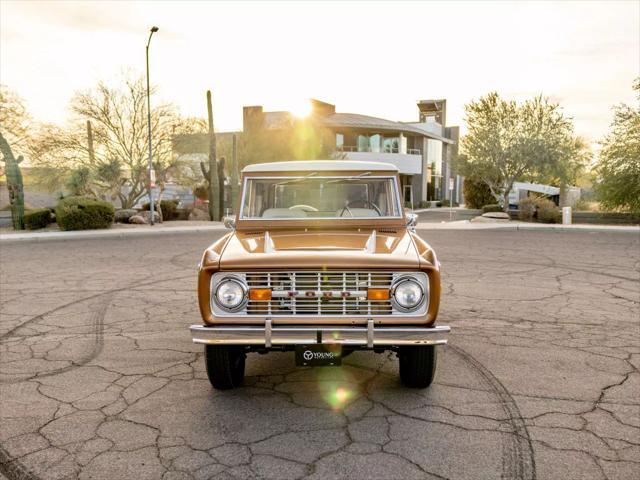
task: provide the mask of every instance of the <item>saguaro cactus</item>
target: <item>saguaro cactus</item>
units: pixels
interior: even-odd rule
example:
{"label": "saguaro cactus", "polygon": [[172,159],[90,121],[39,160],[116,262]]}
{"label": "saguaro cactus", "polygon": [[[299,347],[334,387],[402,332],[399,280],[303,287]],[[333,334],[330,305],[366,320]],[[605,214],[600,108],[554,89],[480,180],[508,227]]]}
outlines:
{"label": "saguaro cactus", "polygon": [[88,152],[89,156],[89,160],[92,165],[95,165],[95,154],[94,147],[93,134],[91,122],[87,119],[86,126],[87,130]]}
{"label": "saguaro cactus", "polygon": [[230,176],[231,198],[231,208],[233,209],[234,213],[238,207],[237,202],[238,202],[239,184],[238,186],[239,178],[238,166],[237,153],[237,140],[235,132],[232,138],[233,141],[232,146],[232,163],[229,168]]}
{"label": "saguaro cactus", "polygon": [[9,144],[0,132],[0,150],[3,156],[3,161],[5,164],[5,176],[6,176],[11,208],[13,229],[20,230],[24,229],[24,193],[22,176],[19,165],[23,159],[22,155],[15,158]]}
{"label": "saguaro cactus", "polygon": [[224,184],[225,176],[225,164],[226,160],[223,155],[218,162],[218,175],[219,207],[218,212],[221,219],[225,216],[225,188]]}
{"label": "saguaro cactus", "polygon": [[220,220],[220,211],[218,170],[216,159],[216,140],[214,130],[212,106],[211,92],[207,91],[208,130],[209,138],[209,164],[207,168],[202,161],[200,165],[204,176],[208,183],[209,211],[209,216],[212,221],[216,221]]}

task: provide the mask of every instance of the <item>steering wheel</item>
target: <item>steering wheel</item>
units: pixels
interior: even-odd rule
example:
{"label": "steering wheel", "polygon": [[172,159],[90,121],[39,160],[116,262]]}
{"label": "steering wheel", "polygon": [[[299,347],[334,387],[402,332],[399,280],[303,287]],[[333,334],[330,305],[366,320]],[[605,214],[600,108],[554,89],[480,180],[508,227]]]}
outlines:
{"label": "steering wheel", "polygon": [[308,205],[302,204],[298,204],[300,205],[296,205],[289,207],[289,210],[299,209],[304,211],[317,212],[318,212],[318,209],[314,207]]}
{"label": "steering wheel", "polygon": [[340,212],[339,217],[343,217],[346,210],[347,213],[348,212],[351,217],[355,217],[349,208],[349,201],[345,201],[345,204],[343,208]]}
{"label": "steering wheel", "polygon": [[[363,200],[361,201],[365,209],[366,208],[373,209],[377,214],[378,216],[382,217],[383,215],[379,207],[373,202],[369,200]],[[342,217],[345,210],[353,217],[353,215],[349,207],[353,206],[351,202],[347,201],[346,200],[345,205],[345,206],[340,213],[340,217],[341,215]],[[358,202],[353,202],[356,203]]]}
{"label": "steering wheel", "polygon": [[370,201],[368,201],[368,203],[374,210],[378,215],[378,216],[382,217],[383,215],[380,209],[374,202]]}

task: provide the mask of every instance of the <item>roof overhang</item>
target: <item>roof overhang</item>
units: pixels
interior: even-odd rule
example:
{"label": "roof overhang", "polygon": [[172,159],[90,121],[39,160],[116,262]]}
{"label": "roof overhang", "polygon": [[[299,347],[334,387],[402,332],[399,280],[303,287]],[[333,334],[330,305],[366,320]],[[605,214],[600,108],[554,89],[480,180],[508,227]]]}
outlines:
{"label": "roof overhang", "polygon": [[356,161],[314,160],[305,160],[303,161],[289,161],[257,164],[253,164],[245,167],[242,171],[244,173],[264,173],[287,172],[306,172],[310,171],[327,172],[356,172],[360,171],[369,172],[398,172],[398,167],[389,163],[378,162]]}

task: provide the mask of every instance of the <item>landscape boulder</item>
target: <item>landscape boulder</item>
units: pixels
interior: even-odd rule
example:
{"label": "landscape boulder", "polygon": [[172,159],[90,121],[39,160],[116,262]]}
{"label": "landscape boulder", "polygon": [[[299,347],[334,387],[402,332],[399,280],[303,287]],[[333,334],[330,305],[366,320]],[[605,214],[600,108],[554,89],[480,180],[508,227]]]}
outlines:
{"label": "landscape boulder", "polygon": [[501,223],[510,221],[510,215],[504,212],[488,212],[472,219],[471,218],[471,222],[484,223]]}
{"label": "landscape boulder", "polygon": [[482,214],[482,217],[487,218],[489,218],[501,220],[510,220],[510,217],[508,213],[504,212],[489,212]]}
{"label": "landscape boulder", "polygon": [[194,208],[189,215],[188,219],[191,221],[208,221],[209,217],[208,213],[198,208]]}
{"label": "landscape boulder", "polygon": [[137,210],[133,209],[121,209],[115,211],[114,221],[117,223],[129,223],[129,219],[133,216],[137,214]]}
{"label": "landscape boulder", "polygon": [[[129,223],[134,224],[150,224],[151,215],[151,211],[143,211],[134,215],[129,218]],[[161,223],[160,216],[157,212],[154,211],[154,223]]]}

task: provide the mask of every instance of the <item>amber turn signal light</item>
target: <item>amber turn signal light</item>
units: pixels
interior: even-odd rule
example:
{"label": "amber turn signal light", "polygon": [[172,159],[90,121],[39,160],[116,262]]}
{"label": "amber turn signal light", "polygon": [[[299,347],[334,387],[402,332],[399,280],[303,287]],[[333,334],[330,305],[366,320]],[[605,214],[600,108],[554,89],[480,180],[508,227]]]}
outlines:
{"label": "amber turn signal light", "polygon": [[267,301],[271,300],[272,294],[271,289],[249,289],[249,299],[255,301]]}
{"label": "amber turn signal light", "polygon": [[369,288],[367,294],[367,299],[374,301],[382,301],[390,299],[390,291],[387,289],[383,289]]}

